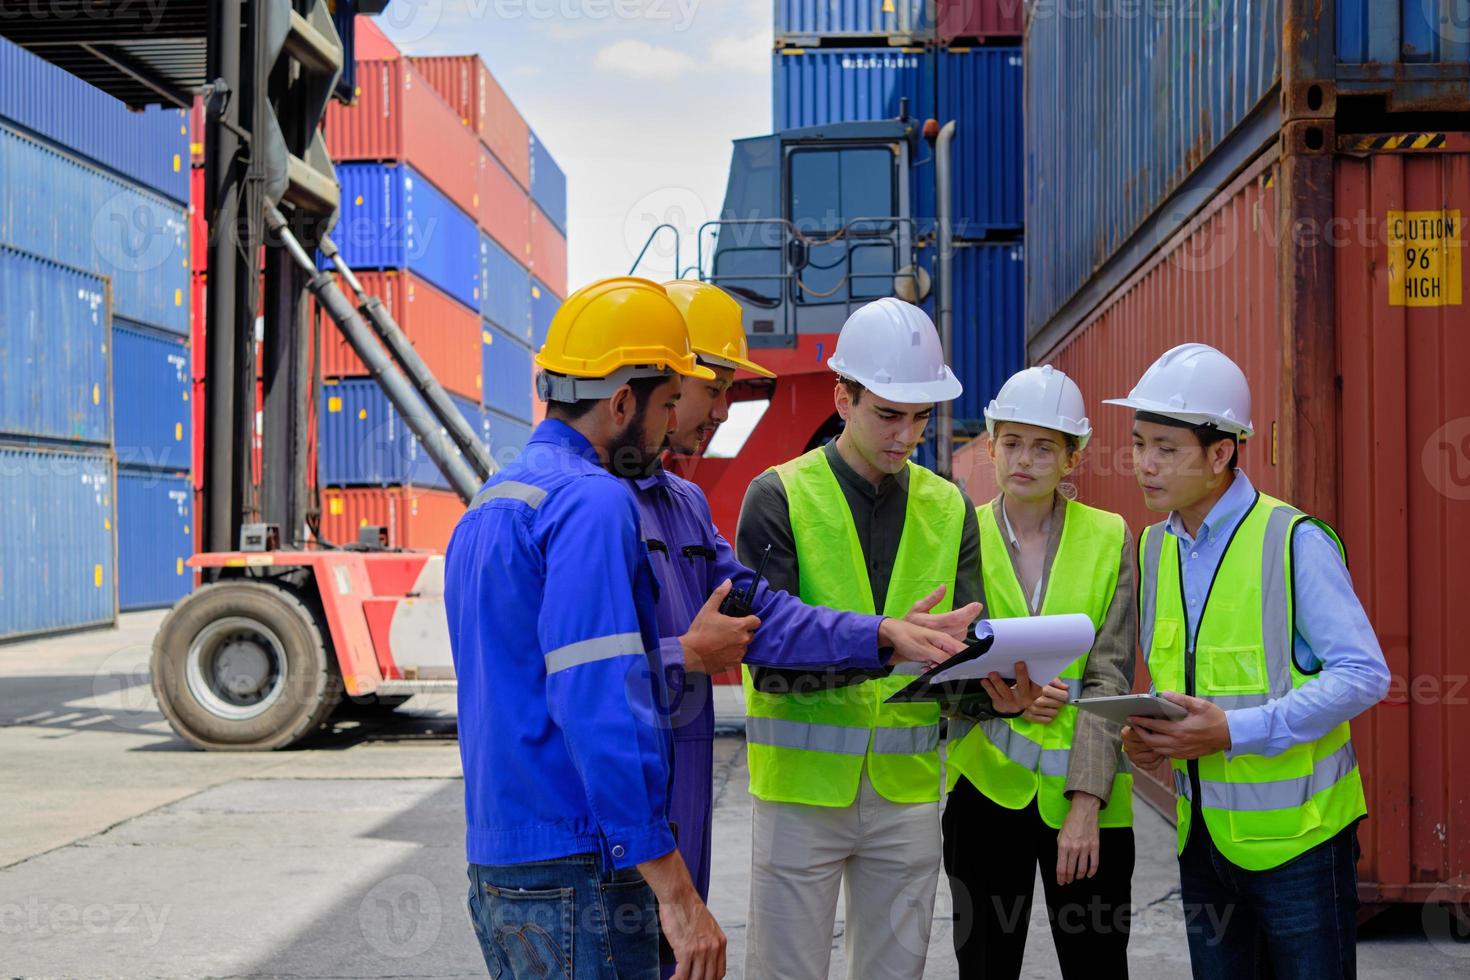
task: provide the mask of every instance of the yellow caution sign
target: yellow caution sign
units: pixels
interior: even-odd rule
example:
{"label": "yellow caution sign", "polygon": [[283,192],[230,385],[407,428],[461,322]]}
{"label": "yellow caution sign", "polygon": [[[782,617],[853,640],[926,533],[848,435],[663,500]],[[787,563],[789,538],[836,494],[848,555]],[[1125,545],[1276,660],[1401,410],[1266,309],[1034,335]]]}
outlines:
{"label": "yellow caution sign", "polygon": [[1389,305],[1417,307],[1459,306],[1462,302],[1462,250],[1464,230],[1459,209],[1444,209],[1436,211],[1388,211]]}

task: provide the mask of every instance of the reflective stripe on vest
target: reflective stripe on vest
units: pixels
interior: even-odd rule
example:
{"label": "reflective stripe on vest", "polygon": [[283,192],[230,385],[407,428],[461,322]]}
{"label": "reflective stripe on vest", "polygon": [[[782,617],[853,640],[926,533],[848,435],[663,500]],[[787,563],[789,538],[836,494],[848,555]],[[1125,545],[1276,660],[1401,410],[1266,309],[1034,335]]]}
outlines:
{"label": "reflective stripe on vest", "polygon": [[[1228,542],[1200,617],[1194,644],[1189,642],[1178,539],[1163,522],[1146,529],[1141,549],[1140,642],[1157,689],[1182,691],[1192,672],[1195,694],[1228,710],[1256,707],[1283,697],[1316,677],[1298,670],[1293,657],[1294,628],[1291,543],[1297,524],[1312,519],[1281,501],[1259,494]],[[1274,756],[1212,754],[1197,761],[1201,811],[1214,844],[1230,861],[1250,871],[1274,868],[1326,840],[1367,812],[1348,725],[1344,723],[1316,741],[1295,745]],[[1187,843],[1194,811],[1189,763],[1175,761],[1179,850]],[[1333,529],[1316,521],[1335,541]]]}
{"label": "reflective stripe on vest", "polygon": [[[1046,824],[1059,829],[1071,805],[1065,794],[1077,709],[1066,705],[1049,725],[1023,719],[991,719],[978,724],[951,724],[948,756],[950,788],[963,776],[993,801],[1011,809],[1022,809],[1037,799],[1038,813]],[[1063,510],[1063,525],[1057,553],[1052,563],[1040,609],[1042,614],[1081,613],[1089,616],[1097,629],[1103,624],[1115,593],[1126,527],[1120,516],[1067,500]],[[1010,618],[1031,615],[996,517],[993,503],[977,508],[981,540],[981,564],[989,618]],[[1119,765],[1107,804],[1099,814],[1099,826],[1116,827],[1132,825],[1132,771]],[[1064,669],[1058,681],[1067,687],[1070,698],[1081,697],[1087,659],[1085,654]]]}
{"label": "reflective stripe on vest", "polygon": [[[755,690],[748,670],[742,670],[747,706],[747,743],[752,794],[761,800],[845,807],[855,800],[864,767],[875,790],[891,801],[905,803],[935,802],[940,798],[939,713],[936,704],[885,704],[886,698],[908,684],[911,672],[902,665],[891,676],[835,689],[796,694],[772,694]],[[822,447],[775,468],[785,488],[798,562],[800,597],[809,604],[868,614],[876,612],[866,562],[849,507]],[[909,463],[905,521],[885,601],[884,615],[901,619],[914,603],[942,584],[947,590],[935,613],[950,610],[966,509],[958,489],[932,472]]]}

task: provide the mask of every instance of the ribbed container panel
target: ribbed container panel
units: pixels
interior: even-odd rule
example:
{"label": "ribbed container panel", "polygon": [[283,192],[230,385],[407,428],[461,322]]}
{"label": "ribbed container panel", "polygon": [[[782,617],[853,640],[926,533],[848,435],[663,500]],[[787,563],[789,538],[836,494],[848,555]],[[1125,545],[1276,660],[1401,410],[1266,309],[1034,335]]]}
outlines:
{"label": "ribbed container panel", "polygon": [[[386,486],[408,484],[447,489],[449,484],[374,380],[350,379],[324,385],[325,404],[320,414],[319,462],[322,485],[339,486],[364,485]],[[452,400],[473,429],[481,426],[481,411],[478,402],[451,395]]]}
{"label": "ribbed container panel", "polygon": [[[939,119],[957,121],[951,152],[953,171],[953,215],[957,237],[979,237],[998,229],[1020,229],[1024,220],[1024,138],[1022,114],[1023,75],[1021,50],[1012,46],[940,50],[937,55]],[[930,173],[920,178],[921,187],[930,180]]]}
{"label": "ribbed container panel", "polygon": [[114,173],[185,205],[189,199],[189,119],[185,110],[153,106],[139,112],[61,68],[0,37],[0,116]]}
{"label": "ribbed container panel", "polygon": [[499,466],[504,466],[516,460],[524,449],[534,426],[529,422],[512,418],[487,408],[482,414],[482,429],[486,444],[493,458]]}
{"label": "ribbed container panel", "polygon": [[958,37],[979,38],[1019,37],[1023,32],[1025,0],[936,0],[935,23],[935,36],[940,43],[947,44]]}
{"label": "ribbed container panel", "polygon": [[563,235],[567,234],[567,179],[564,172],[541,140],[531,131],[530,138],[530,192],[533,200]]}
{"label": "ribbed container panel", "polygon": [[188,290],[189,286],[188,215],[180,205],[24,135],[0,125],[0,243],[110,279],[114,314],[186,336],[189,323]]}
{"label": "ribbed container panel", "polygon": [[195,573],[185,564],[194,551],[193,532],[193,490],[188,477],[119,467],[117,478],[118,602],[122,611],[170,606],[191,591]]}
{"label": "ribbed container panel", "polygon": [[1025,324],[1024,317],[1025,267],[1023,246],[1018,243],[964,245],[956,250],[954,265],[953,367],[965,390],[953,406],[954,418],[973,430],[983,426],[984,410],[1010,375],[1026,366]]}
{"label": "ribbed container panel", "polygon": [[528,125],[487,67],[474,55],[412,58],[412,63],[455,109],[523,189],[531,188],[530,165],[530,133]]}
{"label": "ribbed container panel", "polygon": [[187,342],[118,319],[113,327],[114,442],[119,467],[188,472],[192,464],[191,437],[192,420],[191,391],[191,358]]}
{"label": "ribbed container panel", "polygon": [[70,440],[107,444],[112,436],[109,370],[109,323],[106,282],[94,276],[21,252],[0,246],[0,437]]}
{"label": "ribbed container panel", "polygon": [[0,639],[115,623],[117,607],[115,563],[113,460],[110,452],[83,452],[0,445],[0,540]]}
{"label": "ribbed container panel", "polygon": [[531,247],[530,269],[536,278],[545,283],[558,295],[568,294],[568,247],[566,237],[539,208],[533,205],[530,225]]}
{"label": "ribbed container panel", "polygon": [[455,525],[467,508],[453,492],[415,487],[367,488],[325,488],[322,492],[322,532],[326,539],[337,544],[346,544],[358,541],[359,528],[369,526],[386,527],[388,531],[387,547],[445,551]]}
{"label": "ribbed container panel", "polygon": [[932,0],[775,0],[775,34],[777,38],[799,43],[817,43],[827,39],[858,38],[889,38],[921,40],[930,34]]}
{"label": "ribbed container panel", "polygon": [[552,321],[563,300],[544,284],[532,278],[530,289],[530,310],[532,329],[532,350],[539,350],[544,343]]}
{"label": "ribbed container panel", "polygon": [[521,264],[486,234],[479,237],[483,287],[480,312],[482,317],[502,328],[512,336],[528,342],[532,334],[531,311],[531,275]]}
{"label": "ribbed container panel", "polygon": [[534,207],[527,193],[488,149],[482,146],[480,152],[476,214],[480,227],[521,264],[531,261],[532,248],[531,213]]}
{"label": "ribbed container panel", "polygon": [[904,97],[908,99],[908,114],[919,121],[935,115],[935,55],[921,48],[848,48],[814,49],[786,48],[773,54],[773,115],[778,130],[835,123],[898,118]]}
{"label": "ribbed container panel", "polygon": [[482,405],[514,418],[529,421],[531,417],[532,354],[525,342],[512,337],[492,324],[485,322],[482,332],[482,371],[484,382]]}
{"label": "ribbed container panel", "polygon": [[342,187],[341,217],[333,236],[346,262],[355,269],[410,269],[472,310],[479,310],[479,234],[473,221],[411,167],[360,163],[338,165],[337,174]]}

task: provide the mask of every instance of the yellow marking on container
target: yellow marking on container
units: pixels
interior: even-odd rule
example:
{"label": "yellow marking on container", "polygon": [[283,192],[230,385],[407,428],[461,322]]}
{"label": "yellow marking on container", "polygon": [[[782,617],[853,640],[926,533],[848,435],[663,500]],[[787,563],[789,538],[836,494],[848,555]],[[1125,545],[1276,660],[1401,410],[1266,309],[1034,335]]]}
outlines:
{"label": "yellow marking on container", "polygon": [[363,199],[362,195],[357,195],[354,200],[354,204],[357,206],[361,206],[363,203]]}
{"label": "yellow marking on container", "polygon": [[330,396],[328,400],[328,409],[329,413],[339,413],[342,409],[342,401],[340,396]]}
{"label": "yellow marking on container", "polygon": [[95,384],[92,390],[92,398],[94,405],[100,405],[100,387]]}
{"label": "yellow marking on container", "polygon": [[538,287],[533,284],[531,290],[533,299],[538,299],[541,297],[541,293]]}
{"label": "yellow marking on container", "polygon": [[328,502],[329,514],[335,516],[340,516],[344,511],[344,503],[341,497],[330,497]]}
{"label": "yellow marking on container", "polygon": [[172,158],[172,166],[173,172],[178,173],[181,168],[181,164],[180,155],[174,154]]}
{"label": "yellow marking on container", "polygon": [[1443,209],[1434,211],[1388,211],[1389,301],[1391,306],[1426,307],[1457,306],[1462,304],[1462,251],[1464,232],[1460,209]]}
{"label": "yellow marking on container", "polygon": [[204,145],[200,142],[191,142],[190,145],[191,154],[195,155],[202,154],[204,150]]}
{"label": "yellow marking on container", "polygon": [[884,0],[882,7],[882,12],[891,14],[896,12],[894,5],[893,0]]}
{"label": "yellow marking on container", "polygon": [[178,557],[176,560],[176,575],[181,576],[184,574],[185,564],[183,557]]}
{"label": "yellow marking on container", "polygon": [[482,332],[482,340],[484,344],[489,345],[493,343],[493,336],[487,329]]}
{"label": "yellow marking on container", "polygon": [[367,420],[367,414],[366,409],[360,409],[358,413],[358,420]]}
{"label": "yellow marking on container", "polygon": [[174,294],[174,301],[176,306],[182,306],[182,290],[176,288]]}
{"label": "yellow marking on container", "polygon": [[475,386],[477,391],[482,390],[483,386],[483,382],[482,375],[477,374],[475,380]]}
{"label": "yellow marking on container", "polygon": [[104,576],[102,564],[96,564],[94,567],[94,587],[99,588],[102,586]]}
{"label": "yellow marking on container", "polygon": [[181,423],[176,422],[175,427],[175,441],[181,441],[183,432]]}
{"label": "yellow marking on container", "polygon": [[104,530],[111,531],[111,525],[110,518],[104,518]]}

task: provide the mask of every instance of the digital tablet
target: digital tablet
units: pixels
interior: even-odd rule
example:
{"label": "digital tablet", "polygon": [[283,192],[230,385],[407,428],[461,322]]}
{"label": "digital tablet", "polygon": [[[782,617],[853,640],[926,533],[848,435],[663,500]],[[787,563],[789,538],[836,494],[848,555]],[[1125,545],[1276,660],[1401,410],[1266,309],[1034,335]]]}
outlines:
{"label": "digital tablet", "polygon": [[1071,700],[1071,704],[1079,709],[1100,715],[1120,724],[1127,724],[1130,716],[1139,716],[1177,721],[1185,718],[1188,714],[1186,709],[1158,695],[1144,693]]}

